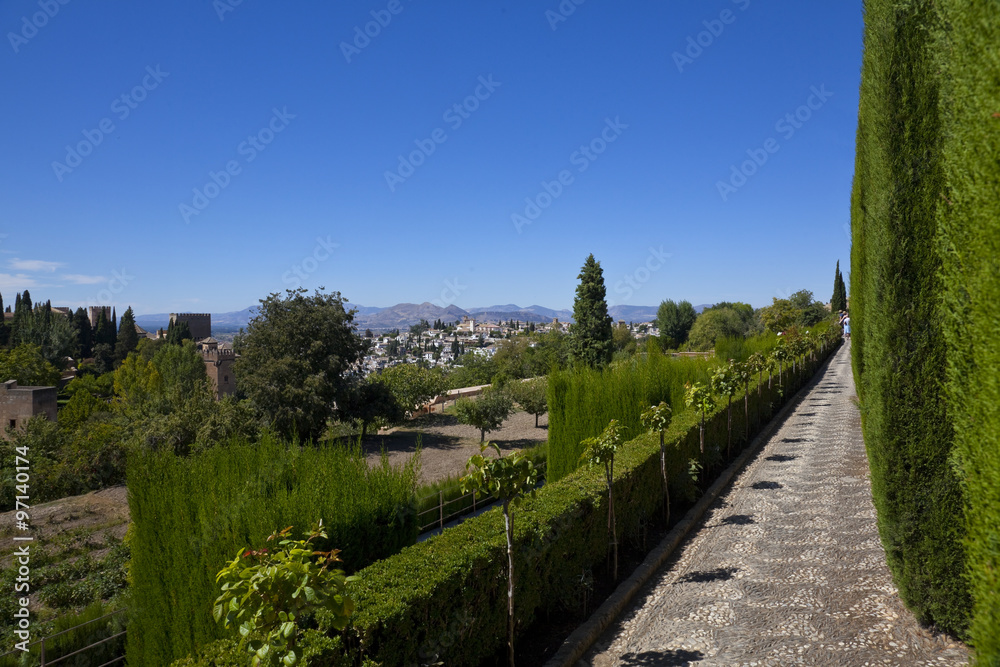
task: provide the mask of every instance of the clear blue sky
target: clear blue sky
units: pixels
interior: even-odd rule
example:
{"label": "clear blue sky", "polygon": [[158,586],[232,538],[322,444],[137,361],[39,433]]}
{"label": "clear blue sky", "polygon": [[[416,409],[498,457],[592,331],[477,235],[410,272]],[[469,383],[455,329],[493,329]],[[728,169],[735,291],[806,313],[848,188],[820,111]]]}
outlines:
{"label": "clear blue sky", "polygon": [[[374,306],[433,301],[467,307],[507,303],[571,308],[578,271],[589,252],[601,262],[612,303],[653,305],[668,297],[700,303],[739,299],[759,306],[804,287],[826,302],[832,291],[835,261],[849,272],[849,196],[853,171],[862,30],[862,3],[777,0],[574,1],[464,1],[394,0],[282,3],[248,0],[172,0],[168,2],[9,0],[0,5],[0,80],[4,82],[0,241],[0,290],[8,304],[24,288],[58,306],[108,301],[144,313],[173,311],[224,312],[249,306],[268,293],[300,285],[338,290],[353,303]],[[730,170],[750,159],[749,150],[763,165],[748,164],[745,183]],[[525,198],[548,206],[534,212]],[[719,181],[740,185],[720,193]]]}

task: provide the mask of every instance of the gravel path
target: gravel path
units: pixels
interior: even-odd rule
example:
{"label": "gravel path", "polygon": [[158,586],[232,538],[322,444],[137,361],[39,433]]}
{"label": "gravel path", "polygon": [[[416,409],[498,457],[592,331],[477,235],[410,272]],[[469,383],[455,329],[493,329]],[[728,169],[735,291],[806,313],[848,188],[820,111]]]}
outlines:
{"label": "gravel path", "polygon": [[[480,438],[479,430],[467,425],[460,424],[454,415],[444,414],[429,414],[421,417],[408,425],[387,430],[366,438],[362,444],[370,462],[375,463],[384,448],[392,465],[402,465],[415,451],[418,434],[421,440],[421,463],[420,484],[428,484],[450,476],[464,473],[466,464],[471,455],[479,452]],[[517,412],[505,421],[500,430],[486,434],[486,440],[497,444],[505,454],[514,450],[529,448],[547,440],[548,433],[547,414],[540,416],[536,429],[534,416],[524,412]]]}
{"label": "gravel path", "polygon": [[601,667],[616,665],[966,665],[969,653],[961,643],[921,627],[900,601],[889,572],[878,534],[858,409],[851,400],[855,395],[849,349],[845,344],[785,422],[706,515],[706,519],[671,562],[665,566],[578,665]]}

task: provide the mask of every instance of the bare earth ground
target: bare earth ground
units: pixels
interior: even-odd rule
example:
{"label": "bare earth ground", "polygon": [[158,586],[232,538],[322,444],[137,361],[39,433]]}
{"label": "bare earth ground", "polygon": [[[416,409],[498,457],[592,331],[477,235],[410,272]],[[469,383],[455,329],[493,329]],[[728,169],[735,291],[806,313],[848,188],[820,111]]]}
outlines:
{"label": "bare earth ground", "polygon": [[[377,462],[383,449],[388,453],[390,464],[401,465],[415,452],[418,435],[422,451],[419,485],[423,485],[444,479],[452,475],[463,474],[468,458],[479,451],[480,433],[478,429],[459,423],[453,414],[430,414],[419,418],[406,425],[382,431],[377,435],[368,436],[362,444],[370,463]],[[497,444],[505,454],[511,451],[533,447],[547,440],[548,432],[547,415],[542,415],[538,420],[539,427],[535,429],[535,417],[525,412],[518,412],[511,416],[498,431],[487,433],[486,440]]]}
{"label": "bare earth ground", "polygon": [[843,347],[774,435],[711,508],[699,528],[611,626],[578,665],[592,667],[619,665],[829,665],[839,667],[870,665],[963,665],[969,657],[964,644],[920,626],[901,602],[886,563],[871,496],[870,479],[850,363],[849,345]]}
{"label": "bare earth ground", "polygon": [[[31,531],[21,535],[33,535],[36,544],[45,545],[58,541],[65,547],[72,546],[67,542],[76,542],[75,546],[98,548],[90,554],[96,558],[103,554],[106,535],[110,534],[120,539],[124,537],[129,521],[129,513],[125,486],[118,486],[86,494],[65,498],[34,506],[29,509]],[[15,535],[15,511],[0,513],[0,539]],[[0,543],[0,566],[5,565],[9,554],[15,547],[13,540],[3,539]]]}

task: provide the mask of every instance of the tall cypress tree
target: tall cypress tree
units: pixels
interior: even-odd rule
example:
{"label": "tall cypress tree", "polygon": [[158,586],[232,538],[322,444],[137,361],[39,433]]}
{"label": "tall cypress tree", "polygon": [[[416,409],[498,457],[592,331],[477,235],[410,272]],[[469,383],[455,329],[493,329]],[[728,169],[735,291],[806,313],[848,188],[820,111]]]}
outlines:
{"label": "tall cypress tree", "polygon": [[91,358],[94,341],[93,343],[93,333],[87,312],[80,306],[73,315],[73,326],[76,332],[79,349],[79,353],[82,358]]}
{"label": "tall cypress tree", "polygon": [[835,274],[835,279],[833,293],[831,300],[831,312],[837,312],[846,310],[847,306],[846,301],[846,289],[839,266],[839,261],[838,259]]}
{"label": "tall cypress tree", "polygon": [[129,353],[133,352],[138,346],[138,335],[132,309],[130,306],[123,315],[117,337],[115,352],[116,359],[119,363],[125,360]]}
{"label": "tall cypress tree", "polygon": [[94,334],[93,341],[94,345],[106,345],[113,346],[115,341],[115,335],[112,331],[110,322],[108,320],[105,309],[100,308]]}
{"label": "tall cypress tree", "polygon": [[108,343],[114,345],[115,341],[118,331],[118,323],[117,319],[116,310],[114,306],[112,310],[111,329],[111,339]]}
{"label": "tall cypress tree", "polygon": [[580,283],[576,290],[573,315],[575,322],[572,328],[573,336],[571,343],[572,356],[576,362],[595,367],[602,366],[610,361],[613,349],[612,336],[612,320],[608,313],[606,298],[606,289],[600,264],[590,253],[578,276]]}
{"label": "tall cypress tree", "polygon": [[9,341],[10,331],[6,323],[6,319],[4,315],[4,311],[2,294],[0,294],[0,347],[5,347]]}

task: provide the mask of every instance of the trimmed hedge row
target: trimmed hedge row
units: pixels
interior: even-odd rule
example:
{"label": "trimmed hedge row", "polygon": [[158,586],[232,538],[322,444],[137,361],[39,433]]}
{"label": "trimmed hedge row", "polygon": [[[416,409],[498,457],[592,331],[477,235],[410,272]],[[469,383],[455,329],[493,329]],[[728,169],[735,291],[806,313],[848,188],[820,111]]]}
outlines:
{"label": "trimmed hedge row", "polygon": [[853,359],[881,535],[900,595],[919,619],[970,640],[983,664],[1000,664],[1000,415],[998,300],[1000,296],[1000,100],[1000,15],[995,2],[947,0],[868,0],[852,212],[852,287]]}
{"label": "trimmed hedge row", "polygon": [[[362,570],[351,588],[358,608],[343,639],[357,664],[361,656],[386,666],[442,663],[450,666],[475,665],[492,658],[505,644],[506,616],[506,552],[502,515],[496,508]],[[606,490],[601,470],[582,468],[545,487],[514,511],[516,593],[515,606],[517,632],[522,633],[539,615],[564,613],[579,609],[582,603],[581,577],[607,560]],[[641,540],[642,528],[660,514],[662,503],[658,438],[647,434],[632,440],[616,454],[615,502],[618,531],[624,540]],[[766,421],[795,390],[806,383],[839,343],[838,338],[813,360],[800,364],[796,373],[786,372],[782,389],[775,377],[771,388],[751,386],[750,420]],[[688,461],[699,456],[698,418],[691,410],[676,416],[666,437],[671,446],[670,473],[678,483],[686,479]],[[724,450],[727,430],[726,406],[719,407],[708,418],[706,442]],[[206,647],[202,656],[177,663],[192,667],[225,663],[229,642]],[[734,443],[742,441],[744,412],[741,394],[733,406]],[[310,664],[340,664],[329,653]],[[320,630],[334,634],[319,617]]]}
{"label": "trimmed hedge row", "polygon": [[212,619],[212,603],[219,594],[216,573],[243,548],[261,548],[271,533],[292,524],[296,536],[322,517],[329,538],[328,545],[316,544],[321,548],[340,548],[346,570],[355,570],[416,542],[417,528],[412,504],[417,474],[412,462],[405,470],[392,469],[385,458],[380,466],[370,467],[359,449],[325,445],[301,448],[266,435],[257,445],[235,441],[184,459],[168,451],[155,452],[144,448],[131,452],[128,467],[128,493],[132,524],[129,532],[131,597],[127,653],[128,664],[163,666],[196,650],[200,646],[224,636],[220,626]]}

